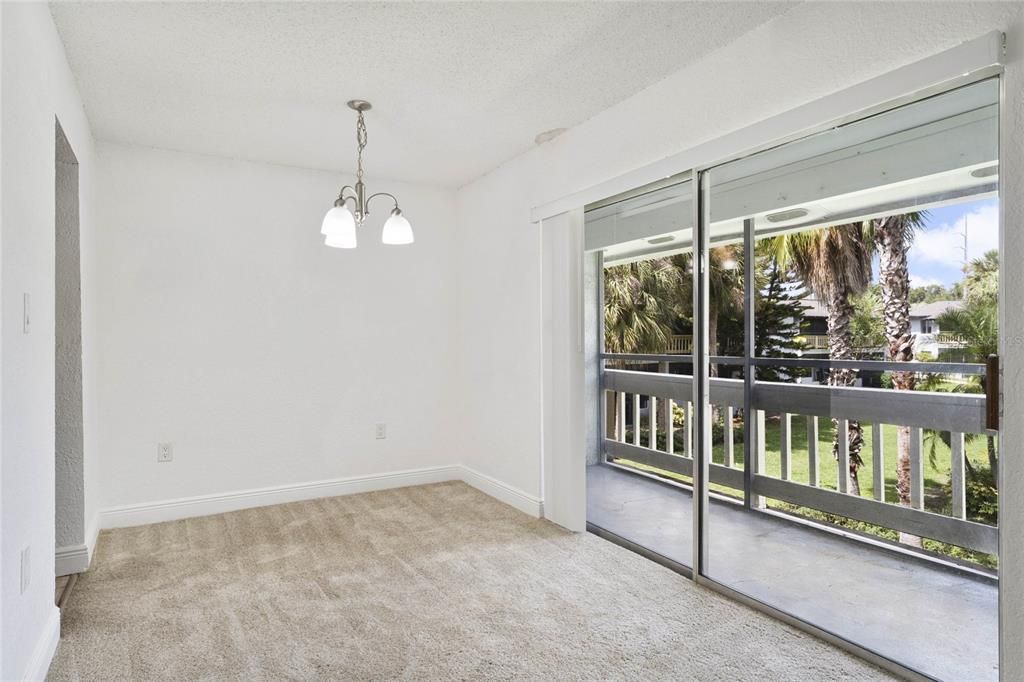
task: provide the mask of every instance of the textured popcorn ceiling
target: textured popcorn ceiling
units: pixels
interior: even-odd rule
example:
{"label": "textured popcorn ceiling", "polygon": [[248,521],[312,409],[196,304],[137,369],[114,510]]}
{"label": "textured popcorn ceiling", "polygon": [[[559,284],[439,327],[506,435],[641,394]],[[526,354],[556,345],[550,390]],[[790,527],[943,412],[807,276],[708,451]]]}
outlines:
{"label": "textured popcorn ceiling", "polygon": [[354,168],[354,114],[344,106],[349,98],[369,99],[376,107],[368,114],[369,142],[365,165],[369,175],[451,186],[462,185],[533,146],[536,135],[555,128],[571,127],[788,9],[791,3],[720,2],[630,3],[406,3],[138,3],[55,3],[51,7],[97,139],[348,172]]}

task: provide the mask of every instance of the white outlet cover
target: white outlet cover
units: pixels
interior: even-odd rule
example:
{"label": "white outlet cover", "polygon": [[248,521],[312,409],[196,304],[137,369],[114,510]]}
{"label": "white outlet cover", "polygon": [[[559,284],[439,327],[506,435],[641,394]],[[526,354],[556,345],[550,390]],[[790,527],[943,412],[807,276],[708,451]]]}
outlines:
{"label": "white outlet cover", "polygon": [[168,442],[163,443],[158,443],[158,451],[157,462],[169,462],[173,461],[173,445]]}
{"label": "white outlet cover", "polygon": [[386,424],[382,423],[377,423],[375,429],[375,435],[376,439],[386,439]]}

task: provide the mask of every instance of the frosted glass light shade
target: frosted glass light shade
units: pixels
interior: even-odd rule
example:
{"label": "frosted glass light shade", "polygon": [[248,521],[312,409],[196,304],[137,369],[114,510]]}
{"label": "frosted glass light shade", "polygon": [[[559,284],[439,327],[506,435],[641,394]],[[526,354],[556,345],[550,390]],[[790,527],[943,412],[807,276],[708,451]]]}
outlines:
{"label": "frosted glass light shade", "polygon": [[326,214],[322,224],[321,233],[326,235],[325,245],[337,248],[356,248],[357,244],[355,218],[345,206],[337,206],[330,209]]}
{"label": "frosted glass light shade", "polygon": [[384,224],[382,235],[382,243],[392,245],[399,245],[410,244],[414,242],[414,236],[410,223],[402,214],[400,210],[396,208]]}

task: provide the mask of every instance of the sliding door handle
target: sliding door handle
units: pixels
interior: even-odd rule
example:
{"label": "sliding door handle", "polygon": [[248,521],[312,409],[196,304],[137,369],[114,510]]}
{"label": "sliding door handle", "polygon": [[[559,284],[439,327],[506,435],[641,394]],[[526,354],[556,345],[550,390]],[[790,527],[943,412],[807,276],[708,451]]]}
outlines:
{"label": "sliding door handle", "polygon": [[1000,406],[999,402],[1000,388],[999,355],[989,355],[986,360],[986,384],[985,388],[986,402],[986,428],[992,430],[998,430],[1000,422]]}

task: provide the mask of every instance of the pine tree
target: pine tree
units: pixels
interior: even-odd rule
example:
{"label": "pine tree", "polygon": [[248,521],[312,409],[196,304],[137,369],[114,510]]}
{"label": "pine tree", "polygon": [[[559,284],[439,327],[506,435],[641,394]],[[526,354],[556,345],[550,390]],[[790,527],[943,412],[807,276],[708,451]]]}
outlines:
{"label": "pine tree", "polygon": [[[809,293],[790,269],[782,269],[774,258],[763,257],[757,259],[758,279],[763,283],[758,289],[756,305],[755,344],[756,355],[762,357],[787,358],[798,358],[804,345],[800,338],[801,324],[806,307],[803,302]],[[805,375],[807,371],[795,368],[780,368],[763,366],[758,368],[758,379],[768,381],[789,381],[796,377]]]}

